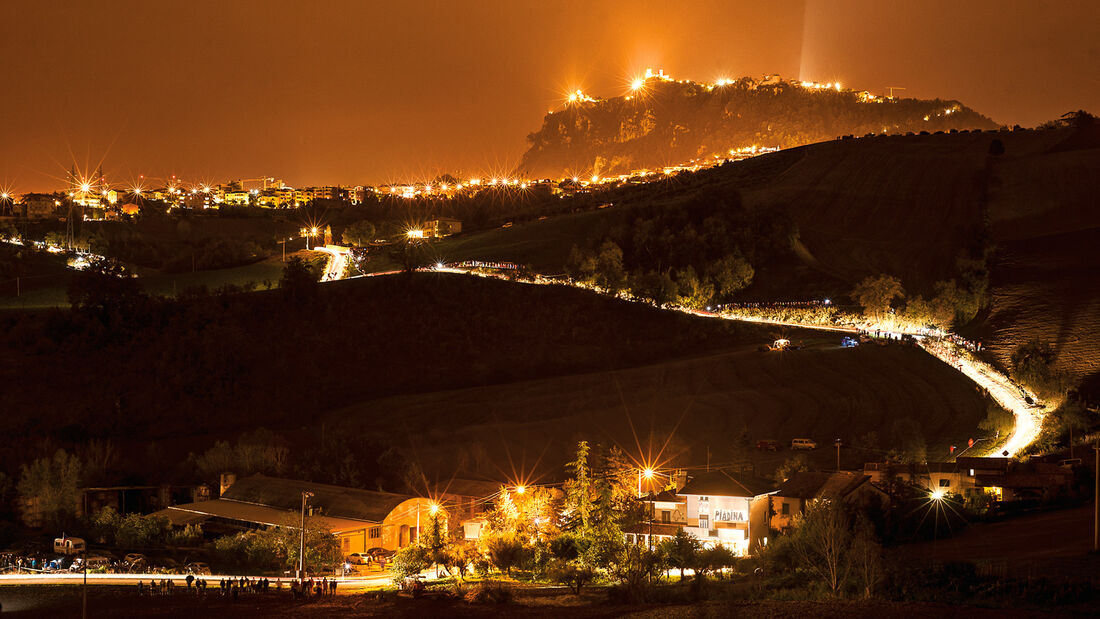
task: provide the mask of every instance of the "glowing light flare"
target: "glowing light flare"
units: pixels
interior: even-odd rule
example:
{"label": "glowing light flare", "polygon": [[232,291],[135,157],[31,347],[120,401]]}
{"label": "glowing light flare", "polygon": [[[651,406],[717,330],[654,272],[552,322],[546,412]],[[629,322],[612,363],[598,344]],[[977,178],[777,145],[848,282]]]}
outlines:
{"label": "glowing light flare", "polygon": [[438,513],[440,509],[438,505],[434,503],[430,505],[429,510],[430,515],[434,516]]}
{"label": "glowing light flare", "polygon": [[943,489],[939,488],[936,488],[931,491],[929,495],[932,500],[939,501],[944,499],[945,493]]}
{"label": "glowing light flare", "polygon": [[527,488],[523,485],[518,485],[514,491],[518,494],[525,494]]}
{"label": "glowing light flare", "polygon": [[644,87],[645,83],[643,79],[636,78],[632,80],[630,87],[632,91],[637,91]]}
{"label": "glowing light flare", "polygon": [[648,480],[653,478],[655,471],[651,468],[646,467],[642,472],[644,479]]}

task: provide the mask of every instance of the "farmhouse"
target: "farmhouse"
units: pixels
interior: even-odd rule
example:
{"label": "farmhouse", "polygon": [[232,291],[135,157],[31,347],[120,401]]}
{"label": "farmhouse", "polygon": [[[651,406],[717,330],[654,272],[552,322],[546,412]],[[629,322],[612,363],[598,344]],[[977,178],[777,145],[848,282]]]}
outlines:
{"label": "farmhouse", "polygon": [[[173,525],[203,524],[207,532],[221,530],[230,531],[272,526],[299,527],[304,492],[308,494],[305,513],[313,522],[330,530],[339,540],[343,554],[361,553],[377,548],[395,550],[415,542],[435,516],[446,520],[452,511],[459,514],[469,511],[473,497],[442,492],[436,499],[278,478],[258,474],[230,483],[218,499],[176,505],[160,511],[154,515],[167,517]],[[485,484],[470,482],[471,491],[480,492]]]}

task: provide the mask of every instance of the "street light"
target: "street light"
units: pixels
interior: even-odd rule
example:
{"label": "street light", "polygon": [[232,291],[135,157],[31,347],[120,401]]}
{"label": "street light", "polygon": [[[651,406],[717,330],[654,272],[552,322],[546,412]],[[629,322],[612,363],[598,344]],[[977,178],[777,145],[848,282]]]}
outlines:
{"label": "street light", "polygon": [[[641,484],[643,477],[647,480],[650,480],[654,477],[655,473],[654,469],[647,467],[638,471],[638,495],[639,499],[642,498]],[[653,521],[655,514],[655,502],[649,502],[651,507],[651,512],[648,516],[649,524],[649,533],[647,537],[647,547],[652,550],[652,537]]]}
{"label": "street light", "polygon": [[523,485],[518,485],[514,491],[518,494],[524,494],[526,490],[525,486]]}
{"label": "street light", "polygon": [[639,469],[638,474],[638,498],[642,497],[642,480],[643,476],[646,480],[651,480],[656,472],[651,468],[648,467],[643,469]]}
{"label": "street light", "polygon": [[300,546],[298,573],[299,580],[300,579],[304,578],[304,544],[305,522],[305,511],[308,499],[309,498],[314,496],[313,492],[306,491],[302,491],[301,508]]}

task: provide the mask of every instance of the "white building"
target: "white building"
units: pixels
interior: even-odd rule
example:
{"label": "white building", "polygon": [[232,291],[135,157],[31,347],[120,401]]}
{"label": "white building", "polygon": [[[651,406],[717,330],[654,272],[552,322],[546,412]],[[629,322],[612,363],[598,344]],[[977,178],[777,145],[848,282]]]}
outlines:
{"label": "white building", "polygon": [[677,494],[686,499],[686,523],[682,529],[698,538],[705,547],[720,544],[728,547],[740,556],[745,556],[765,540],[768,533],[768,512],[769,496],[775,492],[770,482],[746,476],[742,478],[723,471],[716,471],[702,474],[690,480]]}

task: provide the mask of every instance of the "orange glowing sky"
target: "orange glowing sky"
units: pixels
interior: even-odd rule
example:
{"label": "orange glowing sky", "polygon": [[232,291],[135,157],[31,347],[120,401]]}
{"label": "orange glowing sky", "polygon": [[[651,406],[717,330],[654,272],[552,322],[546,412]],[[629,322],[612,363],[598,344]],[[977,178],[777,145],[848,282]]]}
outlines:
{"label": "orange glowing sky", "polygon": [[429,177],[444,171],[478,174],[509,169],[526,147],[524,139],[572,88],[607,97],[627,92],[632,75],[659,66],[674,76],[700,80],[771,73],[881,92],[885,86],[906,86],[905,96],[956,98],[1003,123],[1033,125],[1079,107],[1100,112],[1099,3],[1074,0],[1044,3],[992,1],[896,3],[867,0],[783,0],[767,2],[588,2],[442,1],[438,2],[128,1],[71,3],[47,0],[8,0],[0,6],[0,85],[0,184],[22,192],[57,188],[71,162],[92,167],[101,160],[112,183],[174,175],[205,183],[273,175],[293,185],[370,184]]}

